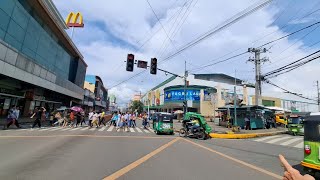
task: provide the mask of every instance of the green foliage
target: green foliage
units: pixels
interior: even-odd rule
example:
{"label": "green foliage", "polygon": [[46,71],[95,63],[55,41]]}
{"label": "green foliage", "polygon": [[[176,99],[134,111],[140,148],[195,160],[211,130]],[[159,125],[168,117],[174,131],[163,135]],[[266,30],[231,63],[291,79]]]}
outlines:
{"label": "green foliage", "polygon": [[141,113],[142,113],[144,105],[143,104],[141,101],[133,101],[131,107],[130,108],[132,112],[138,111],[136,112]]}

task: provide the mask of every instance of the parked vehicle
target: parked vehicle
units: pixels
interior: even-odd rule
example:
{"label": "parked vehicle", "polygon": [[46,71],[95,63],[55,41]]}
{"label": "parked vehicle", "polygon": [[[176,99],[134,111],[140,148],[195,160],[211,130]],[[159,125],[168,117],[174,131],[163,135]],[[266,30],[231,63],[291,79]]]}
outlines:
{"label": "parked vehicle", "polygon": [[170,113],[160,112],[156,112],[158,113],[154,113],[150,118],[153,122],[153,128],[156,134],[168,134],[172,135],[174,134],[173,123],[173,118],[171,114]]}
{"label": "parked vehicle", "polygon": [[304,119],[304,130],[305,128],[304,137],[304,160],[300,163],[309,174],[313,175],[317,172],[320,172],[320,113],[312,113]]}

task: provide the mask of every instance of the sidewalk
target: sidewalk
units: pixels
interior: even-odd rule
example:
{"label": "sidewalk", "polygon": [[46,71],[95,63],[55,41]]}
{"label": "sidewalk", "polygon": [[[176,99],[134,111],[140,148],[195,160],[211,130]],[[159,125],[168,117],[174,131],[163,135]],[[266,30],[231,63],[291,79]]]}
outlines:
{"label": "sidewalk", "polygon": [[[28,124],[32,124],[35,119],[35,118],[32,119],[28,117],[22,117],[18,119],[19,123],[19,124],[23,125]],[[4,118],[0,119],[0,125],[1,127],[5,125],[7,121],[5,120],[7,119]],[[15,125],[11,125],[12,127]]]}
{"label": "sidewalk", "polygon": [[[209,135],[213,138],[233,139],[243,139],[259,137],[266,136],[270,136],[279,134],[283,134],[287,132],[287,129],[281,127],[269,129],[246,130],[240,130],[240,132],[232,132],[232,130],[225,127],[220,126],[216,125],[216,123],[208,121],[207,122],[212,128],[212,133]],[[174,127],[176,132],[178,132],[181,127],[182,129],[182,123],[179,123],[178,120],[174,120]]]}

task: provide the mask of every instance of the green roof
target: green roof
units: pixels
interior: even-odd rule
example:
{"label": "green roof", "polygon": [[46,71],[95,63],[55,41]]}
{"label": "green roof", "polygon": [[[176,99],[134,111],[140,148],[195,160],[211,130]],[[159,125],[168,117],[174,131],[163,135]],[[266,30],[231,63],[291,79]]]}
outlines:
{"label": "green roof", "polygon": [[151,91],[155,90],[164,85],[170,82],[176,78],[176,76],[173,76],[169,78],[158,85],[151,89]]}

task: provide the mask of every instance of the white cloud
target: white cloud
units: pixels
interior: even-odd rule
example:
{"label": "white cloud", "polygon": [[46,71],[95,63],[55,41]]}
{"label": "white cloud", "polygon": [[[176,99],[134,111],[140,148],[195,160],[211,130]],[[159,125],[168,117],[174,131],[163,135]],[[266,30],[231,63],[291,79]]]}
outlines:
{"label": "white cloud", "polygon": [[[76,41],[88,64],[88,73],[96,74],[103,78],[106,86],[110,87],[140,71],[135,68],[135,73],[125,72],[126,53],[134,53],[137,59],[150,60],[151,57],[159,57],[158,52],[166,36],[145,0],[134,1],[120,0],[116,1],[80,0],[71,0],[67,2],[62,0],[53,0],[64,16],[71,11],[79,11],[83,13],[86,29],[75,32],[78,37]],[[232,54],[237,54],[252,46],[257,46],[285,35],[277,26],[271,26],[274,16],[278,9],[274,7],[260,10],[230,27],[171,59],[158,66],[180,74],[184,71],[184,60],[188,61],[188,68],[194,68],[189,64],[202,65],[207,64],[212,60],[225,54],[235,49],[243,48]],[[191,6],[191,13],[177,34],[172,39],[176,45],[172,46],[167,40],[169,46],[164,56],[176,51],[175,47],[180,47],[230,17],[254,3],[250,0],[238,1],[231,0],[215,1],[205,0]],[[289,90],[298,90],[307,95],[311,95],[314,82],[317,76],[318,63],[314,63],[284,75],[277,77],[274,81],[282,84]],[[293,45],[294,41],[285,39],[272,46],[271,53],[263,54],[270,58],[272,65],[265,65],[264,72],[268,71],[304,56],[312,50],[303,50],[304,45],[301,41]],[[142,75],[129,81],[118,87],[110,90],[110,92],[118,95],[117,99],[124,103],[129,100],[136,91],[141,89],[145,91],[156,85],[167,78],[161,71],[155,77],[147,72]],[[222,72],[233,76],[235,68],[240,72],[248,71],[237,75],[241,78],[254,79],[253,64],[246,62],[250,54],[205,69],[197,73],[209,73]],[[185,1],[170,1],[150,0],[167,32],[174,26],[175,18],[168,23],[172,15],[179,11]],[[160,29],[160,31],[137,53],[125,45],[113,42],[110,38],[115,37],[138,47],[149,37]],[[276,95],[287,96],[271,86],[264,85],[263,94],[268,95]],[[274,33],[253,44],[252,41],[272,32]],[[277,63],[275,60],[292,54],[296,54]],[[291,45],[291,47],[281,54],[281,52]]]}

